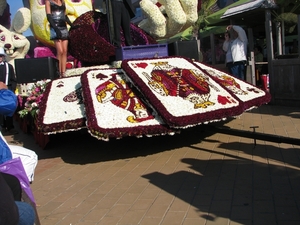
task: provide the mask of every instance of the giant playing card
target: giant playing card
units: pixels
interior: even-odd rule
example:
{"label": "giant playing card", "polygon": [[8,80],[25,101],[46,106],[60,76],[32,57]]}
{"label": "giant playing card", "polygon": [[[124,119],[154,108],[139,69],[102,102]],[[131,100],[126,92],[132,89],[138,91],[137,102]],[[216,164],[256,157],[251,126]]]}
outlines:
{"label": "giant playing card", "polygon": [[105,140],[109,140],[109,138],[120,138],[126,136],[147,136],[167,134],[173,134],[175,130],[171,130],[162,120],[153,109],[148,106],[145,101],[141,100],[137,93],[132,90],[122,71],[119,69],[97,69],[86,71],[81,77],[82,88],[87,120],[87,127],[91,135],[99,139]]}
{"label": "giant playing card", "polygon": [[182,128],[220,120],[239,115],[243,112],[243,103],[230,92],[220,84],[214,80],[211,76],[201,69],[191,61],[187,59],[179,57],[166,57],[166,58],[131,60],[123,60],[122,67],[126,74],[137,88],[145,97],[149,102],[158,112],[167,124],[171,127]]}
{"label": "giant playing card", "polygon": [[37,126],[40,131],[46,134],[50,134],[60,132],[64,132],[81,129],[85,127],[85,115],[84,106],[82,100],[81,89],[80,76],[76,76],[72,77],[64,78],[51,81],[47,86],[44,94],[43,99],[39,106],[39,112],[37,118]]}
{"label": "giant playing card", "polygon": [[199,62],[194,62],[194,63],[209,74],[214,79],[219,83],[223,85],[226,89],[243,102],[243,110],[245,111],[250,109],[254,107],[257,107],[261,105],[269,102],[271,98],[271,95],[267,92],[258,88],[255,86],[246,82],[236,78],[226,73],[211,67]]}

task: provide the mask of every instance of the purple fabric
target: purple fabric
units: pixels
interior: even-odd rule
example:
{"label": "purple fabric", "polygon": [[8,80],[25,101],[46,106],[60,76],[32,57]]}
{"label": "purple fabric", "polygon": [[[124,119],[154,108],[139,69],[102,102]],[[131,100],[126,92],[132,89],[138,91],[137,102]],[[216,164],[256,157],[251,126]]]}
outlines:
{"label": "purple fabric", "polygon": [[30,187],[30,184],[27,176],[20,158],[18,157],[19,158],[14,158],[5,162],[0,165],[0,170],[1,172],[13,175],[19,179],[22,189],[24,190],[32,202],[35,204],[34,196]]}

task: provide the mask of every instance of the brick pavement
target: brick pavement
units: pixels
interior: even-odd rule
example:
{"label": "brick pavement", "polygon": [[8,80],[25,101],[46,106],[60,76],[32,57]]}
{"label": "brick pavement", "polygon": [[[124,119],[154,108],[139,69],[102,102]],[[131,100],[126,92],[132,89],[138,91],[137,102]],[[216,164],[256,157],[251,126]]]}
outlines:
{"label": "brick pavement", "polygon": [[[37,204],[37,208],[42,225],[73,225],[77,224],[92,225],[177,225],[225,225],[248,224],[261,225],[265,224],[292,225],[300,224],[300,145],[270,142],[257,140],[255,146],[253,139],[207,131],[203,125],[181,131],[178,135],[147,138],[127,138],[106,142],[97,140],[84,131],[59,134],[51,137],[51,141],[43,151],[35,143],[32,135],[21,133],[7,138],[9,142],[13,142],[36,151],[39,157],[35,178],[32,187]],[[300,139],[300,110],[297,108],[266,105],[246,113],[235,119],[222,123],[213,124],[252,132],[251,126],[258,126],[257,132]]]}

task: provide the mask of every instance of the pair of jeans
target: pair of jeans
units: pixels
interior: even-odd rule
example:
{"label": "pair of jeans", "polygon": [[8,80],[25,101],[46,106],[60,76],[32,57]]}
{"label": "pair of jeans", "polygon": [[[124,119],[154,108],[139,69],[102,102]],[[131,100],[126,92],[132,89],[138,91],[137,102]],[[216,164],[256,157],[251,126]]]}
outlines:
{"label": "pair of jeans", "polygon": [[234,62],[231,67],[231,72],[233,76],[242,80],[245,80],[246,66],[245,61],[237,61],[239,62]]}
{"label": "pair of jeans", "polygon": [[26,202],[16,201],[15,202],[18,208],[19,214],[19,221],[18,225],[33,225],[35,221],[35,212],[32,206]]}

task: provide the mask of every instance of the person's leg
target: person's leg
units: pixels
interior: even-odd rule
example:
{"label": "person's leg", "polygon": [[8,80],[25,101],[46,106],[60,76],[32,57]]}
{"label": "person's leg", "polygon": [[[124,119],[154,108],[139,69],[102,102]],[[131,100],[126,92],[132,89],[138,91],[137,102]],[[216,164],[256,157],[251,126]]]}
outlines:
{"label": "person's leg", "polygon": [[68,40],[62,40],[61,46],[62,50],[61,61],[62,61],[61,66],[61,71],[62,75],[64,75],[66,70],[67,57],[68,49]]}
{"label": "person's leg", "polygon": [[3,131],[4,129],[5,131],[4,120],[4,116],[2,115],[0,115],[0,123],[1,127],[0,132],[2,128]]}
{"label": "person's leg", "polygon": [[226,66],[228,71],[229,72],[227,73],[232,75],[232,69],[231,69],[233,65],[233,63],[231,62],[229,63],[226,64]]}
{"label": "person's leg", "polygon": [[21,160],[25,171],[28,178],[29,182],[32,182],[34,179],[34,172],[38,162],[38,158],[37,154],[33,151],[29,149],[25,148],[21,146],[13,145],[8,145],[10,149],[12,154],[12,158],[15,158],[20,157]]}
{"label": "person's leg", "polygon": [[113,23],[114,27],[113,32],[114,30],[113,44],[118,47],[121,47],[120,29],[121,23],[121,19],[122,7],[123,3],[119,1],[112,0],[111,3],[112,7],[113,19]]}
{"label": "person's leg", "polygon": [[55,40],[56,55],[57,59],[59,62],[59,70],[61,76],[62,70],[62,57],[63,51],[62,44],[62,40]]}
{"label": "person's leg", "polygon": [[17,201],[15,201],[16,204],[18,208],[19,214],[19,221],[18,225],[33,225],[35,221],[35,212],[32,206],[25,202]]}
{"label": "person's leg", "polygon": [[5,116],[5,122],[6,128],[8,131],[14,128],[13,121],[13,117],[7,116]]}
{"label": "person's leg", "polygon": [[232,64],[231,69],[231,73],[233,76],[238,78],[238,65],[236,64]]}
{"label": "person's leg", "polygon": [[233,76],[242,80],[244,80],[244,76],[245,72],[244,69],[245,71],[245,66],[243,62],[236,62],[238,63],[233,63],[232,67],[231,68],[232,74]]}
{"label": "person's leg", "polygon": [[238,78],[242,80],[245,80],[245,65],[242,63],[241,62],[238,66]]}
{"label": "person's leg", "polygon": [[121,24],[123,31],[125,39],[126,45],[129,46],[133,44],[133,43],[130,31],[130,17],[129,13],[124,4],[122,4],[122,9],[121,20]]}
{"label": "person's leg", "polygon": [[14,176],[10,174],[2,173],[1,171],[2,176],[8,185],[11,190],[13,194],[14,200],[17,201],[21,201],[22,191],[21,187],[20,182],[17,177]]}
{"label": "person's leg", "polygon": [[3,127],[1,128],[5,129],[3,130],[9,132],[9,134],[14,135],[14,134],[18,134],[18,131],[14,129],[13,121],[13,117],[5,116],[3,118]]}

